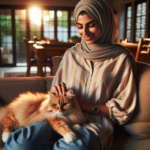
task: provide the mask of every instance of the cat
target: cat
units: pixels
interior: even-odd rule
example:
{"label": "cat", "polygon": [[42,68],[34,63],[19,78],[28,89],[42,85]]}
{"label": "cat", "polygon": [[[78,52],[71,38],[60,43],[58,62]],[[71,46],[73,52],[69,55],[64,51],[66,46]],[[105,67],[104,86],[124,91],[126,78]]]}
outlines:
{"label": "cat", "polygon": [[48,91],[48,93],[38,93],[40,92],[34,93],[28,92],[21,94],[14,100],[9,104],[5,106],[0,108],[0,121],[2,125],[2,139],[4,143],[6,142],[9,135],[9,134],[15,130],[20,127],[25,127],[29,125],[35,123],[33,122],[43,121],[47,119],[50,124],[51,124],[52,128],[58,132],[59,134],[63,136],[65,141],[68,143],[72,142],[77,139],[77,137],[74,132],[73,130],[81,130],[81,126],[79,125],[84,125],[87,121],[87,120],[83,114],[78,103],[77,102],[75,94],[74,95],[73,90],[68,90],[64,95],[60,95],[52,93],[53,92]]}

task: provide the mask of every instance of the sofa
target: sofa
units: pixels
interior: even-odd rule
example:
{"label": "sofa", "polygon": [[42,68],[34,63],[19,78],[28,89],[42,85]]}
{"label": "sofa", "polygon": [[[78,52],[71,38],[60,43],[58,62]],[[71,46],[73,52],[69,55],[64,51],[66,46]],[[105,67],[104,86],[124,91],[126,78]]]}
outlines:
{"label": "sofa", "polygon": [[[150,67],[149,65],[137,62],[138,73],[137,90],[138,96],[136,108],[132,117],[129,122],[123,125],[115,125],[114,140],[111,150],[150,150]],[[22,77],[4,78],[0,78],[0,102],[3,106],[4,105],[9,103],[21,93],[29,91],[34,92],[41,92],[46,93],[48,89],[49,90],[53,80],[54,76],[49,76],[44,78],[42,77],[36,76],[38,77]],[[4,145],[0,137],[0,150],[4,149]]]}

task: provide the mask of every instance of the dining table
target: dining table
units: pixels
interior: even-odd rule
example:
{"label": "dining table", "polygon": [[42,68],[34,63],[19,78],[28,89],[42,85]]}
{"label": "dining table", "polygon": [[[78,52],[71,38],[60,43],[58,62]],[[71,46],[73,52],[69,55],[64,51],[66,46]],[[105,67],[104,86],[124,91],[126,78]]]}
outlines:
{"label": "dining table", "polygon": [[36,55],[37,59],[37,74],[38,76],[42,76],[44,75],[43,72],[43,65],[44,61],[48,58],[52,58],[54,56],[63,56],[63,55],[67,49],[71,48],[71,47],[75,45],[71,43],[67,44],[69,43],[63,44],[65,43],[54,44],[46,43],[39,41],[38,43],[38,41],[35,43],[34,43],[31,41],[30,41],[28,42],[31,46],[30,48],[32,52]]}

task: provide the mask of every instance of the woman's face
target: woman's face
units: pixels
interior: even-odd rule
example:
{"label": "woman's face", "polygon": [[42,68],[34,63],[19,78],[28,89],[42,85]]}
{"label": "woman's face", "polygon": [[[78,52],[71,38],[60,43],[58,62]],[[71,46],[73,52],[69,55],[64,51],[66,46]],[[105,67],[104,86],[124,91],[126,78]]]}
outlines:
{"label": "woman's face", "polygon": [[99,24],[87,14],[82,14],[84,15],[79,15],[76,23],[77,24],[78,32],[80,35],[85,41],[87,45],[91,44],[97,41],[98,39],[101,35],[101,28]]}

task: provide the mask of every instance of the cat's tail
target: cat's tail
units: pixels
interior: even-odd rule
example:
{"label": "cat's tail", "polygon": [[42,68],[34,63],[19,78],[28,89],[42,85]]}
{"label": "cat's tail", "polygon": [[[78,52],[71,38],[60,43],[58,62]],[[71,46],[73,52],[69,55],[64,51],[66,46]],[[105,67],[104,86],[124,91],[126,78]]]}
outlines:
{"label": "cat's tail", "polygon": [[7,107],[0,107],[0,123],[4,117],[9,111],[8,111]]}

